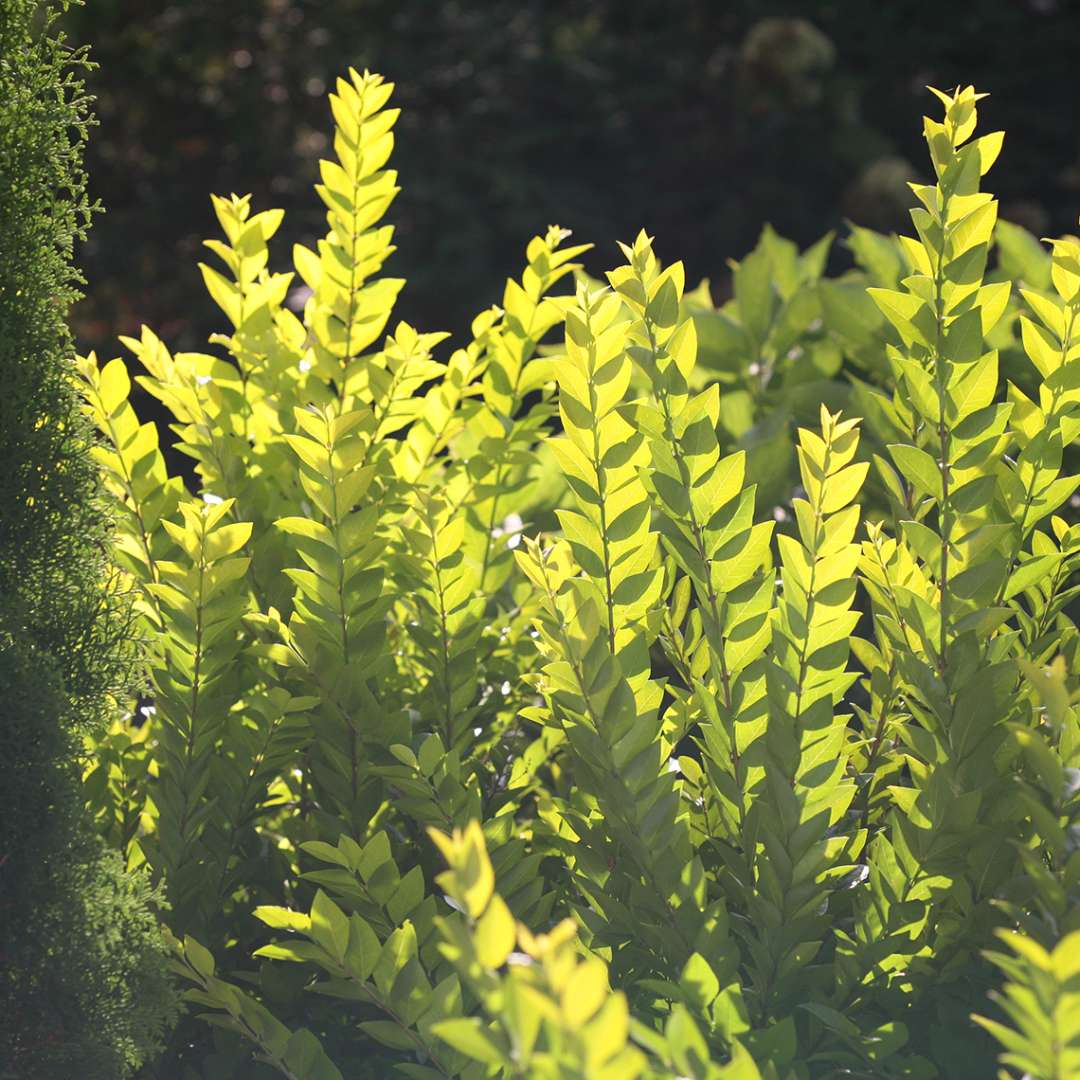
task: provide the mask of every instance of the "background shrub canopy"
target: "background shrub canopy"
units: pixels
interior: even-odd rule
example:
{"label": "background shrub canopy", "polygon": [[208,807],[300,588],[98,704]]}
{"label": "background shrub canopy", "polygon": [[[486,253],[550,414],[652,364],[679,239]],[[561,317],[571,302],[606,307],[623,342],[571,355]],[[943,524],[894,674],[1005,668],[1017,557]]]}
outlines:
{"label": "background shrub canopy", "polygon": [[[988,126],[1023,133],[1023,151],[1005,155],[994,178],[1004,215],[1040,235],[1056,235],[1073,226],[1080,179],[1076,145],[1061,134],[1059,105],[1072,99],[1076,12],[1059,0],[983,3],[942,15],[933,5],[892,4],[870,7],[855,0],[786,3],[643,0],[444,2],[440,0],[245,0],[139,4],[124,0],[99,0],[70,14],[73,38],[91,44],[100,66],[91,79],[101,123],[88,153],[92,190],[107,207],[84,253],[90,295],[77,311],[76,332],[84,348],[99,348],[149,322],[179,348],[199,348],[213,328],[194,276],[174,268],[194,261],[212,224],[203,192],[252,192],[257,205],[284,207],[283,248],[321,235],[321,217],[308,198],[315,159],[328,153],[324,100],[334,72],[368,66],[396,80],[402,113],[395,161],[408,182],[394,208],[400,246],[395,271],[410,281],[399,315],[414,324],[464,333],[472,316],[501,290],[502,274],[540,223],[558,221],[606,251],[644,226],[686,262],[689,279],[711,278],[719,300],[728,292],[726,260],[750,250],[764,221],[805,247],[847,217],[883,232],[908,228],[906,180],[928,178],[917,124],[927,86],[987,85],[995,92],[985,106]],[[837,248],[834,271],[848,264]]]}

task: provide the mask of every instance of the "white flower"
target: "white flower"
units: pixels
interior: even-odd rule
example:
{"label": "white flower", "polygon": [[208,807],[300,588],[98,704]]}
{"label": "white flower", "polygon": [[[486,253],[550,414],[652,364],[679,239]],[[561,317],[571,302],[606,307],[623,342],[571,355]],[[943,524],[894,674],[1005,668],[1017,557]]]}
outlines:
{"label": "white flower", "polygon": [[291,290],[286,297],[286,306],[293,311],[299,311],[303,309],[308,300],[313,294],[312,290],[309,286],[301,285]]}
{"label": "white flower", "polygon": [[510,534],[511,538],[507,545],[513,548],[520,539],[519,535],[523,527],[523,522],[520,516],[515,513],[510,513],[503,521],[501,525],[497,526],[492,529],[492,536],[496,538],[505,535]]}
{"label": "white flower", "polygon": [[204,492],[202,496],[204,503],[208,505],[220,505],[223,501],[222,497],[209,492]]}

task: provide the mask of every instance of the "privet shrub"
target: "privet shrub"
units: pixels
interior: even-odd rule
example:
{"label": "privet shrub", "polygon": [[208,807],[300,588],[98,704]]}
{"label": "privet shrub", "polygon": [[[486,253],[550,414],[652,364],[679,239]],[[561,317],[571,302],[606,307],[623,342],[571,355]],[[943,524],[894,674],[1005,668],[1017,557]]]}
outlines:
{"label": "privet shrub", "polygon": [[7,0],[0,4],[0,366],[4,381],[0,410],[3,510],[0,514],[0,685],[5,778],[0,793],[0,1076],[27,1080],[78,1075],[99,1080],[125,1076],[160,1047],[162,1029],[175,1011],[147,875],[127,875],[120,857],[104,845],[84,815],[80,785],[85,736],[104,727],[130,672],[129,610],[103,552],[107,520],[87,447],[92,438],[71,379],[72,344],[65,320],[80,279],[72,264],[72,245],[84,235],[90,212],[81,162],[90,111],[81,80],[86,55],[68,48],[54,26],[63,5]]}
{"label": "privet shrub", "polygon": [[[974,89],[939,95],[945,118],[924,121],[935,182],[915,185],[914,238],[851,232],[858,269],[835,280],[822,276],[831,237],[803,254],[771,232],[734,270],[734,298],[719,310],[640,234],[602,286],[584,276],[558,227],[528,243],[525,268],[457,350],[390,317],[402,282],[381,274],[393,242],[383,218],[396,193],[389,83],[353,70],[332,95],[335,159],[320,163],[328,232],[315,249],[295,248],[296,275],[270,270],[269,246],[282,215],[235,196],[213,201],[223,231],[202,274],[227,323],[213,353],[172,353],[149,329],[126,343],[141,364],[140,384],[172,411],[177,447],[195,461],[197,495],[168,474],[155,427],[134,415],[125,361],[81,360],[87,406],[104,438],[96,453],[123,524],[114,557],[137,589],[154,706],[101,741],[88,789],[103,832],[166,887],[176,966],[201,1017],[183,1025],[160,1075],[211,1078],[272,1072],[316,1080],[398,1072],[409,1077],[919,1077],[1074,1076],[1080,1068],[1080,942],[1076,898],[1080,812],[1077,632],[1065,609],[1077,590],[1080,530],[1066,515],[1078,481],[1062,463],[1080,427],[1080,241],[1055,240],[1049,253],[1019,229],[996,224],[996,202],[978,188],[1003,143],[1001,133],[977,137]],[[288,302],[305,289],[302,318]]]}

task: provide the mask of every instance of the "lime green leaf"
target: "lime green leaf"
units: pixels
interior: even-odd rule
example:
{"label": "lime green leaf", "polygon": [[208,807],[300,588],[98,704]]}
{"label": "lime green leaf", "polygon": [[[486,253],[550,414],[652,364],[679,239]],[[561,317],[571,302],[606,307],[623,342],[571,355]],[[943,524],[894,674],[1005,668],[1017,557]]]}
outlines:
{"label": "lime green leaf", "polygon": [[486,1065],[502,1067],[508,1063],[506,1055],[493,1035],[477,1018],[457,1018],[435,1022],[431,1027],[433,1034],[459,1052]]}
{"label": "lime green leaf", "polygon": [[941,474],[938,464],[924,451],[914,446],[903,444],[890,444],[888,449],[900,473],[923,494],[931,497],[940,502],[942,497]]}

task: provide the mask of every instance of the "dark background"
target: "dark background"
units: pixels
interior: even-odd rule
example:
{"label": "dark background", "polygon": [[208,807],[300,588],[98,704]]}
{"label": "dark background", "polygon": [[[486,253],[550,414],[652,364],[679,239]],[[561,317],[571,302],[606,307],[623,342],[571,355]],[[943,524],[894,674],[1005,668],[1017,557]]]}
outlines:
{"label": "dark background", "polygon": [[100,120],[88,154],[92,189],[105,208],[80,256],[89,283],[75,318],[80,347],[114,355],[116,336],[149,322],[175,348],[200,348],[219,321],[195,267],[203,238],[218,235],[208,193],[253,192],[256,208],[285,207],[286,221],[275,242],[275,269],[291,269],[291,243],[321,237],[326,223],[312,190],[319,156],[329,154],[327,91],[349,64],[379,71],[398,84],[395,103],[403,108],[394,160],[403,190],[390,212],[399,248],[389,268],[410,281],[397,312],[421,329],[463,331],[474,313],[500,298],[503,279],[519,273],[527,238],[555,221],[599,246],[588,267],[596,274],[619,259],[613,244],[645,227],[656,236],[661,258],[686,260],[689,284],[710,276],[718,300],[726,293],[726,259],[744,254],[765,221],[805,245],[848,218],[881,229],[905,229],[912,199],[903,182],[926,172],[920,117],[939,108],[923,87],[972,82],[993,95],[982,107],[981,131],[1004,127],[1009,135],[988,187],[1001,197],[1002,213],[1042,235],[1074,230],[1080,206],[1080,132],[1068,121],[1080,95],[1080,7],[1065,0],[988,0],[967,4],[892,2],[727,3],[707,0],[320,0],[92,0],[68,16],[72,38],[90,44],[100,68],[90,78]]}

